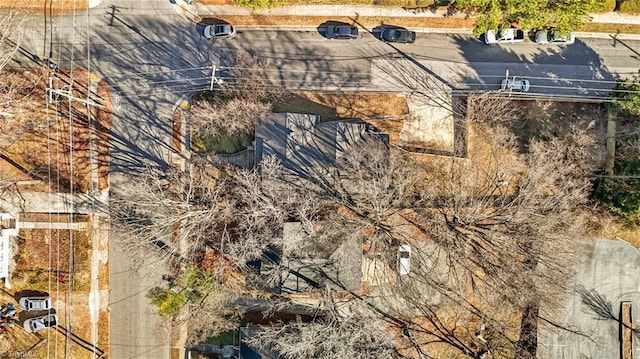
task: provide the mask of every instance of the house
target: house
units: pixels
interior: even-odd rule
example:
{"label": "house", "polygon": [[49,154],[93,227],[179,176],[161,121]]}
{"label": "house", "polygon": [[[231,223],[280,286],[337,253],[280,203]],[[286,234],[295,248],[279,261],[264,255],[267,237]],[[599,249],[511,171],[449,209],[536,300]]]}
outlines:
{"label": "house", "polygon": [[299,176],[304,177],[313,169],[330,167],[346,151],[357,142],[367,139],[378,138],[388,144],[388,135],[377,132],[372,125],[358,119],[354,119],[326,122],[320,122],[319,115],[290,113],[273,113],[268,119],[261,122],[256,126],[255,137],[255,163],[259,164],[263,157],[274,156],[279,159],[283,166]]}
{"label": "house", "polygon": [[[283,253],[278,248],[271,248],[264,253],[259,267],[263,273],[269,272],[274,269],[279,270],[278,281],[271,290],[278,294],[292,294],[312,292],[320,290],[326,287],[339,291],[358,291],[362,289],[362,235],[355,234],[339,243],[327,253],[321,254],[316,253],[305,257],[293,256]],[[285,224],[283,231],[284,237],[300,235],[301,226],[300,222],[290,222]]]}

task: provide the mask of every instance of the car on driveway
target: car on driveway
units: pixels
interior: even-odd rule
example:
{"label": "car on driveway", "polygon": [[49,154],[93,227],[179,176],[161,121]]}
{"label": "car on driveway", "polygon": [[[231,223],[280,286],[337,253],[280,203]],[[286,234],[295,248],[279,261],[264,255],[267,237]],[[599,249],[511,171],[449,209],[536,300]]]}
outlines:
{"label": "car on driveway", "polygon": [[502,80],[501,85],[501,90],[518,91],[525,92],[529,91],[530,87],[530,82],[526,79],[519,78],[513,77],[515,78],[506,79]]}
{"label": "car on driveway", "polygon": [[18,304],[22,310],[30,311],[47,310],[52,308],[52,302],[50,296],[44,297],[24,297],[20,298]]}
{"label": "car on driveway", "polygon": [[47,328],[51,328],[57,326],[59,321],[57,314],[47,314],[35,317],[24,320],[23,326],[26,331],[30,333],[34,333]]}
{"label": "car on driveway", "polygon": [[326,30],[325,36],[330,39],[356,39],[358,36],[358,31],[357,27],[350,25],[345,24],[343,25],[327,25]]}
{"label": "car on driveway", "polygon": [[535,42],[539,44],[565,44],[567,45],[575,43],[575,34],[568,32],[564,33],[558,32],[553,28],[549,28],[549,29],[537,31],[535,35]]}
{"label": "car on driveway", "polygon": [[204,28],[204,36],[209,39],[216,38],[231,38],[235,36],[236,32],[235,28],[231,25],[227,24],[219,24],[215,25],[209,25]]}
{"label": "car on driveway", "polygon": [[416,32],[407,30],[409,29],[398,27],[388,27],[383,29],[380,36],[382,40],[387,42],[406,43],[414,43],[416,39]]}
{"label": "car on driveway", "polygon": [[410,272],[410,266],[412,249],[410,245],[406,244],[401,244],[398,249],[398,272],[400,276],[407,276]]}

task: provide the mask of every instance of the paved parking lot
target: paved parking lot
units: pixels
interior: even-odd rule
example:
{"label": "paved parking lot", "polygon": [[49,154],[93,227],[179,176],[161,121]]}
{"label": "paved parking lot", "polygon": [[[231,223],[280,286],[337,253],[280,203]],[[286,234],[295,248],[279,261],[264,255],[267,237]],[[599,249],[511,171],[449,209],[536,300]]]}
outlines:
{"label": "paved parking lot", "polygon": [[[574,284],[578,290],[568,295],[564,311],[554,318],[573,330],[579,331],[585,335],[573,334],[567,331],[553,330],[546,328],[540,328],[538,342],[538,357],[542,359],[569,358],[620,358],[619,322],[614,319],[606,319],[595,313],[594,308],[583,303],[583,297],[579,291],[590,293],[593,298],[597,298],[601,308],[611,307],[611,314],[620,319],[620,304],[623,300],[632,302],[633,323],[636,327],[640,320],[640,261],[640,251],[626,242],[619,240],[599,240],[583,246]],[[635,357],[640,357],[640,343],[636,340],[633,350]]]}

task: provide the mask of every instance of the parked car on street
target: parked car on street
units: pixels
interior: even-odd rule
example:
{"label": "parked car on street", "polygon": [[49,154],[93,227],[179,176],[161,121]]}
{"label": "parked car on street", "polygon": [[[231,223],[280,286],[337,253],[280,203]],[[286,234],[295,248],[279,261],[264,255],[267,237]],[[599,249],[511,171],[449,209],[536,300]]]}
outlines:
{"label": "parked car on street", "polygon": [[22,310],[30,311],[47,310],[52,308],[52,302],[50,296],[42,297],[24,297],[20,298],[18,304]]}
{"label": "parked car on street", "polygon": [[575,35],[572,33],[564,33],[558,32],[553,28],[549,28],[549,29],[537,31],[535,35],[535,42],[539,44],[565,44],[567,45],[575,43]]}
{"label": "parked car on street", "polygon": [[327,25],[326,29],[325,36],[330,39],[356,39],[358,36],[358,31],[357,27],[350,25],[345,24],[343,25]]}
{"label": "parked car on street", "polygon": [[524,30],[517,28],[508,28],[497,31],[495,30],[489,30],[485,33],[484,38],[486,44],[507,43],[515,43],[524,42],[525,37]]}
{"label": "parked car on street", "polygon": [[400,276],[407,276],[410,272],[410,266],[412,249],[410,245],[404,244],[399,246],[398,253],[398,272]]}
{"label": "parked car on street", "polygon": [[515,77],[511,78],[502,80],[501,85],[501,90],[519,91],[524,92],[529,91],[530,87],[530,81],[526,79],[518,78]]}
{"label": "parked car on street", "polygon": [[215,25],[209,25],[204,28],[204,36],[209,39],[216,38],[231,38],[235,36],[236,32],[235,28],[231,25],[227,24],[219,24]]}
{"label": "parked car on street", "polygon": [[51,328],[57,326],[59,321],[57,314],[48,314],[40,316],[31,318],[25,320],[23,324],[24,329],[29,333],[33,333],[47,328]]}
{"label": "parked car on street", "polygon": [[382,40],[387,42],[406,43],[414,43],[416,39],[416,32],[407,30],[409,29],[398,27],[383,27],[382,31],[380,36]]}

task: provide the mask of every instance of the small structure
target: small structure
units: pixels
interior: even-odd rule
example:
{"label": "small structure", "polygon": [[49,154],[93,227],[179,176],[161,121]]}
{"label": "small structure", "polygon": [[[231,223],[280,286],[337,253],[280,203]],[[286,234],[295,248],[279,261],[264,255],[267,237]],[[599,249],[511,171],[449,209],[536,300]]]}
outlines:
{"label": "small structure", "polygon": [[[303,257],[290,255],[286,253],[281,253],[280,249],[271,248],[263,254],[259,269],[265,273],[269,273],[274,269],[279,271],[278,282],[272,291],[279,294],[292,294],[314,292],[327,287],[339,291],[358,291],[362,289],[362,239],[360,234],[355,234],[336,244],[336,247],[324,253],[314,253]],[[287,237],[299,235],[300,222],[288,222],[283,229],[283,235]]]}
{"label": "small structure", "polygon": [[11,252],[10,237],[18,236],[19,231],[16,225],[16,218],[8,213],[0,213],[0,278],[4,278],[5,287],[8,289],[12,288],[9,282],[9,264],[12,258]]}
{"label": "small structure", "polygon": [[388,144],[388,135],[375,132],[373,126],[357,119],[326,122],[320,122],[319,115],[309,114],[285,113],[274,113],[266,120],[257,125],[255,133],[255,163],[259,164],[262,159],[267,156],[276,156],[283,166],[302,178],[313,168],[325,168],[331,166],[346,151],[353,145],[362,140],[376,137]]}

